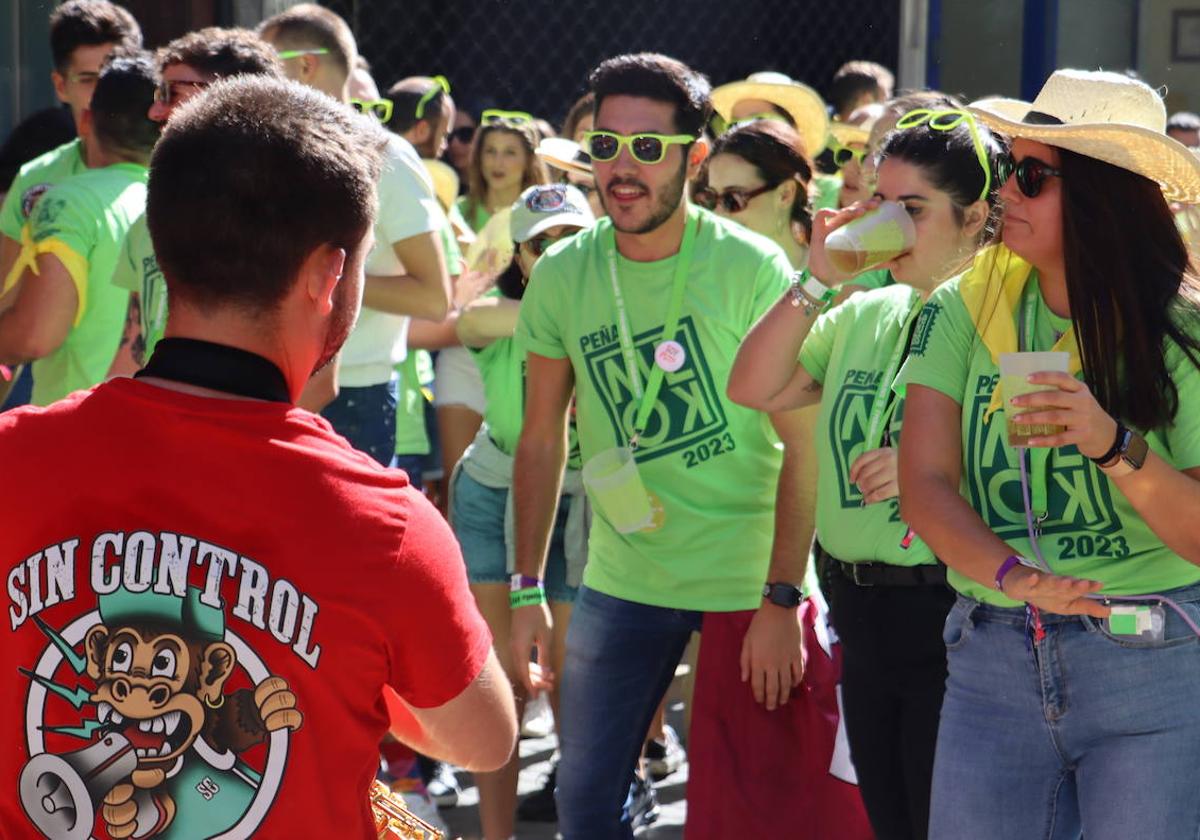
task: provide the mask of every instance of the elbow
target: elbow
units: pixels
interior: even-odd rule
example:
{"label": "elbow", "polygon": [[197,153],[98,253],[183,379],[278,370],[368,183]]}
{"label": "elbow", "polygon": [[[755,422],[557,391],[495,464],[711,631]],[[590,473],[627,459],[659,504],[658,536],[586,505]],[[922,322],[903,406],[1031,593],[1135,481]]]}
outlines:
{"label": "elbow", "polygon": [[35,331],[10,335],[4,338],[0,338],[0,362],[13,365],[29,363],[49,356],[61,346],[65,336],[53,336]]}
{"label": "elbow", "polygon": [[518,744],[518,730],[515,710],[510,710],[504,721],[498,721],[495,730],[479,742],[476,749],[467,761],[460,765],[470,772],[493,772],[501,769],[510,761]]}
{"label": "elbow", "polygon": [[739,376],[736,370],[731,373],[726,392],[727,398],[734,403],[743,407],[762,412],[768,412],[772,410],[769,401],[762,398],[761,394],[756,393],[743,376]]}

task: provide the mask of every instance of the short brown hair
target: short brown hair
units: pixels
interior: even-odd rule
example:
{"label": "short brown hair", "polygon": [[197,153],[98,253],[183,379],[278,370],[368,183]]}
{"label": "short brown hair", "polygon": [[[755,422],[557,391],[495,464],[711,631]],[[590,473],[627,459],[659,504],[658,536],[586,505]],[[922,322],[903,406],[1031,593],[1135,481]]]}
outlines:
{"label": "short brown hair", "polygon": [[275,50],[255,33],[247,29],[208,27],[182,36],[158,50],[156,57],[159,73],[171,65],[184,64],[198,71],[220,78],[244,74],[261,75],[283,78],[283,69]]}
{"label": "short brown hair", "polygon": [[347,78],[356,65],[358,54],[354,35],[345,20],[335,13],[314,3],[303,3],[292,7],[260,23],[257,29],[258,34],[264,36],[268,32],[275,34],[271,39],[287,49],[328,49],[330,57],[341,69]]}
{"label": "short brown hair", "polygon": [[674,58],[654,53],[637,53],[617,56],[604,61],[592,71],[589,81],[594,97],[594,113],[597,115],[605,97],[617,95],[639,96],[666,102],[675,106],[675,128],[680,133],[700,136],[712,115],[711,87],[707,77]]}
{"label": "short brown hair", "polygon": [[146,215],[155,250],[171,296],[205,309],[231,305],[267,315],[292,288],[301,263],[320,245],[333,244],[355,257],[375,217],[377,182],[387,135],[377,122],[357,114],[322,93],[298,83],[261,76],[244,75],[217,82],[204,94],[185,102],[172,116],[151,158]]}
{"label": "short brown hair", "polygon": [[854,60],[845,63],[835,72],[830,86],[828,98],[836,113],[842,113],[855,104],[863,94],[869,94],[882,101],[892,98],[895,80],[891,71],[878,63],[862,60]]}
{"label": "short brown hair", "polygon": [[55,68],[61,72],[66,70],[74,51],[81,46],[93,46],[112,43],[123,51],[134,52],[141,49],[143,41],[141,29],[133,16],[125,9],[106,0],[68,0],[53,11],[49,20],[51,52]]}
{"label": "short brown hair", "polygon": [[[400,80],[389,88],[386,95],[393,103],[393,116],[388,124],[389,128],[399,134],[404,134],[422,120],[427,120],[434,126],[453,103],[450,96],[434,78],[422,76],[415,76]],[[421,118],[416,117],[417,105],[424,96],[431,94],[434,90],[438,91],[426,102]]]}

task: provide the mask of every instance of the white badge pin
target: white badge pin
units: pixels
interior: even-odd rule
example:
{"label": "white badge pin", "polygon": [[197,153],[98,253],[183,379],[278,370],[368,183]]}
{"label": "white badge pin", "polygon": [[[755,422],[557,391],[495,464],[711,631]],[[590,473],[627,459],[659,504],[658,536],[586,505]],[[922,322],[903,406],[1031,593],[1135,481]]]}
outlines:
{"label": "white badge pin", "polygon": [[685,364],[687,356],[686,352],[681,344],[672,340],[660,342],[655,351],[655,360],[657,365],[666,372],[676,372]]}

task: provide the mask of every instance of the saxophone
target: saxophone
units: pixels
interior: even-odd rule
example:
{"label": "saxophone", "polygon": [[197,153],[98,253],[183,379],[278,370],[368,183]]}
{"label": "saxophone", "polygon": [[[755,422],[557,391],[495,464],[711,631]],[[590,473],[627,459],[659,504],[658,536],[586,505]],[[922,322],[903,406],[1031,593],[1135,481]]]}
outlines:
{"label": "saxophone", "polygon": [[446,840],[442,833],[410,812],[401,797],[395,794],[384,784],[376,780],[372,785],[369,797],[378,840]]}

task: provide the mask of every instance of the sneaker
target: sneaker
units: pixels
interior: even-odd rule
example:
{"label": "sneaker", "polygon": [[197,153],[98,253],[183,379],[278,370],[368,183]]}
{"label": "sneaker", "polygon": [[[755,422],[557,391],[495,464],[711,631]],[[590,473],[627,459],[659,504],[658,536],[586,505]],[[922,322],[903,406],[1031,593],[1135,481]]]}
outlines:
{"label": "sneaker", "polygon": [[663,729],[663,738],[649,741],[645,745],[645,757],[647,761],[647,769],[653,781],[662,781],[680,768],[686,760],[686,753],[680,742],[677,733],[670,725],[664,724]]}
{"label": "sneaker", "polygon": [[516,813],[518,821],[527,822],[557,822],[557,809],[554,795],[556,785],[557,761],[551,765],[550,770],[541,789],[531,794],[519,803]]}
{"label": "sneaker", "polygon": [[426,787],[430,797],[437,806],[451,808],[457,805],[461,790],[452,766],[446,762],[436,761],[432,765]]}
{"label": "sneaker", "polygon": [[521,729],[521,736],[525,738],[543,738],[549,736],[554,730],[554,722],[552,709],[547,694],[543,691],[537,698],[527,703],[524,712]]}
{"label": "sneaker", "polygon": [[627,809],[630,819],[631,828],[636,833],[656,822],[660,814],[659,806],[653,785],[639,777],[635,776],[627,802]]}

